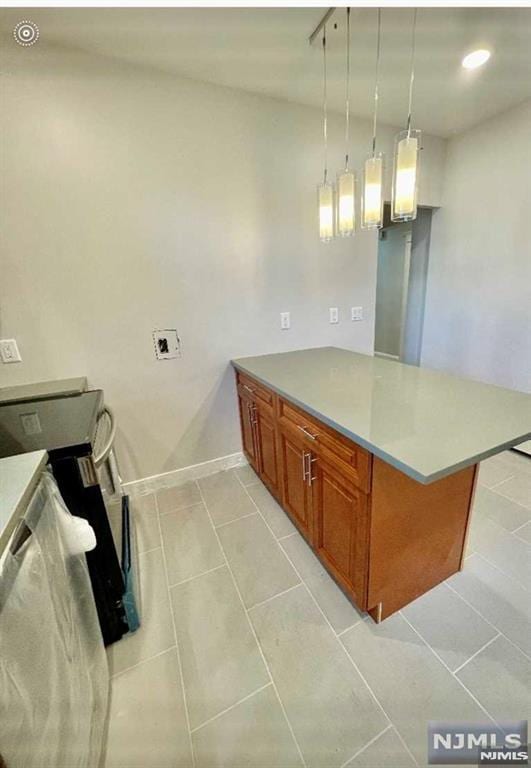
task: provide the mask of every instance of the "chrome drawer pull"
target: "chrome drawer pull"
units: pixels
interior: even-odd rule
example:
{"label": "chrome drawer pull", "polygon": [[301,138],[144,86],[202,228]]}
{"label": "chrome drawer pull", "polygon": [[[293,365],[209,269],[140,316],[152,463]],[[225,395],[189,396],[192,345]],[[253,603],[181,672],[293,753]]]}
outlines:
{"label": "chrome drawer pull", "polygon": [[313,434],[311,433],[307,428],[303,426],[297,425],[300,430],[308,437],[313,440],[315,440],[319,437],[319,433]]}
{"label": "chrome drawer pull", "polygon": [[312,464],[318,460],[317,457],[311,457],[311,454],[309,454],[310,460],[309,458],[308,467],[308,483],[311,487],[313,481],[317,479],[317,476],[313,476],[311,473],[312,469]]}
{"label": "chrome drawer pull", "polygon": [[303,452],[302,456],[303,460],[303,482],[306,482],[308,486],[311,486],[313,481],[317,479],[316,476],[312,476],[312,464],[317,461],[317,457],[312,457],[311,452]]}
{"label": "chrome drawer pull", "polygon": [[302,479],[303,483],[306,482],[307,471],[306,468],[306,457],[310,454],[307,454],[303,451],[301,456],[302,460]]}

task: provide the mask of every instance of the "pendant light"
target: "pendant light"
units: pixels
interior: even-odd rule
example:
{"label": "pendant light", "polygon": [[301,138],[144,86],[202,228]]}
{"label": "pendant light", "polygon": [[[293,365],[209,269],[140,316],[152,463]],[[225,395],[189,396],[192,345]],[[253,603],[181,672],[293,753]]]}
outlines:
{"label": "pendant light", "polygon": [[373,123],[372,151],[365,161],[363,179],[363,189],[361,203],[361,225],[363,229],[374,229],[381,228],[383,224],[383,183],[384,161],[383,153],[376,151],[377,116],[379,92],[379,71],[381,28],[381,9],[377,8],[377,40],[375,74],[374,106]]}
{"label": "pendant light", "polygon": [[417,214],[417,199],[419,164],[419,154],[421,135],[420,130],[411,129],[412,107],[412,100],[414,77],[415,40],[416,29],[417,9],[413,11],[411,64],[411,73],[410,77],[407,128],[396,136],[395,141],[393,177],[392,206],[391,217],[393,221],[402,222],[414,220]]}
{"label": "pendant light", "polygon": [[319,231],[319,235],[322,242],[328,242],[332,240],[334,235],[334,193],[333,186],[328,180],[328,127],[327,123],[328,119],[327,110],[327,67],[326,44],[326,24],[323,29],[322,47],[323,51],[323,129],[324,151],[324,167],[323,182],[318,185]]}
{"label": "pendant light", "polygon": [[346,8],[346,67],[345,90],[345,168],[337,176],[337,235],[341,237],[349,237],[354,235],[355,231],[355,175],[349,168],[349,129],[350,107],[349,95],[350,83],[350,8]]}

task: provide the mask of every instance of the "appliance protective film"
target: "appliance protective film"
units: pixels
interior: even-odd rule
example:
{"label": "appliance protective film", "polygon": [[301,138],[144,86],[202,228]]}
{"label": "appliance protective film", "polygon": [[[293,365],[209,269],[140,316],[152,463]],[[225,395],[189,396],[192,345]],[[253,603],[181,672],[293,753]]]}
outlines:
{"label": "appliance protective film", "polygon": [[53,478],[46,471],[0,564],[0,754],[8,768],[41,768],[46,765],[61,768],[92,768],[99,763],[107,716],[109,681],[107,662],[86,561],[84,554],[70,554],[62,536],[59,516],[66,508]]}

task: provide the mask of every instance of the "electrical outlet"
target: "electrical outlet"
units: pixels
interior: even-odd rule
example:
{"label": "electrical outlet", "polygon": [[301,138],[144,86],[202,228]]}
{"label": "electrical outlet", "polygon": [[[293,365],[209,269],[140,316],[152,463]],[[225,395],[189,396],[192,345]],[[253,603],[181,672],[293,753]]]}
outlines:
{"label": "electrical outlet", "polygon": [[3,363],[10,363],[21,362],[21,358],[17,343],[15,339],[6,339],[4,340],[0,340],[0,358]]}
{"label": "electrical outlet", "polygon": [[286,330],[290,329],[290,312],[281,312],[280,315],[280,326],[282,330]]}
{"label": "electrical outlet", "polygon": [[357,307],[352,307],[351,310],[351,320],[354,321],[359,321],[363,320],[363,307],[359,306]]}
{"label": "electrical outlet", "polygon": [[336,307],[332,307],[330,308],[329,309],[329,321],[331,324],[335,324],[339,323],[339,317],[338,308]]}

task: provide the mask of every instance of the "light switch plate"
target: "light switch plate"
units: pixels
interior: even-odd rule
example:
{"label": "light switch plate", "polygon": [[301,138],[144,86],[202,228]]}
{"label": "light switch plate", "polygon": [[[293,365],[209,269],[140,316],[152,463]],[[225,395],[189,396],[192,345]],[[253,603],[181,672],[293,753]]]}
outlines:
{"label": "light switch plate", "polygon": [[156,357],[160,360],[171,359],[181,357],[181,343],[176,329],[163,329],[161,330],[156,330],[152,333]]}
{"label": "light switch plate", "polygon": [[329,322],[332,324],[337,324],[339,321],[339,315],[338,308],[336,307],[332,307],[330,308],[329,309]]}
{"label": "light switch plate", "polygon": [[351,320],[354,321],[359,321],[363,320],[363,307],[359,306],[357,307],[352,307],[351,310]]}
{"label": "light switch plate", "polygon": [[290,329],[290,312],[281,312],[280,315],[280,326],[282,330],[286,330]]}
{"label": "light switch plate", "polygon": [[3,363],[10,363],[21,362],[21,358],[17,343],[15,339],[6,339],[4,340],[0,340],[0,358]]}

